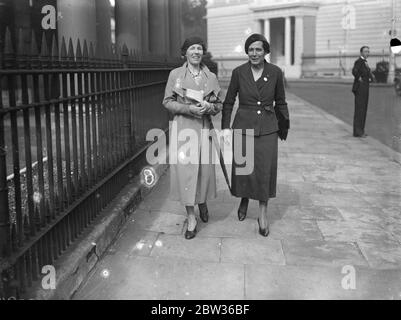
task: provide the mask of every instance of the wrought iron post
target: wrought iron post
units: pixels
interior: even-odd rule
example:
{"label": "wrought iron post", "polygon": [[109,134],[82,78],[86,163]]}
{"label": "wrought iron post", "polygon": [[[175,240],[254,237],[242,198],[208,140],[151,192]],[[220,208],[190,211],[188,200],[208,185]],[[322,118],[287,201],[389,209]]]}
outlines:
{"label": "wrought iron post", "polygon": [[[8,186],[7,179],[6,156],[5,136],[4,119],[4,115],[1,111],[3,107],[2,97],[0,95],[0,251],[0,256],[7,256],[11,253],[10,224],[9,206],[8,199]],[[3,54],[0,50],[0,69],[2,69],[4,64]],[[2,87],[4,82],[4,78],[0,76],[0,86]],[[11,37],[9,28],[6,32],[6,38]],[[7,50],[10,49],[12,54],[12,48],[8,48],[5,45],[5,54],[7,54]],[[3,88],[1,88],[0,92],[3,93]],[[2,48],[1,42],[0,44],[0,48]]]}

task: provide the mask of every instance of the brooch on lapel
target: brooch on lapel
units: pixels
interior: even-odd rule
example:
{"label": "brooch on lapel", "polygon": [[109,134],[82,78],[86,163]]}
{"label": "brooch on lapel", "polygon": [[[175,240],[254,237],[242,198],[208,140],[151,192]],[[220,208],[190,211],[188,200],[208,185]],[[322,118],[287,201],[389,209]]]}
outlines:
{"label": "brooch on lapel", "polygon": [[268,82],[269,80],[269,75],[267,75],[263,78],[264,82]]}

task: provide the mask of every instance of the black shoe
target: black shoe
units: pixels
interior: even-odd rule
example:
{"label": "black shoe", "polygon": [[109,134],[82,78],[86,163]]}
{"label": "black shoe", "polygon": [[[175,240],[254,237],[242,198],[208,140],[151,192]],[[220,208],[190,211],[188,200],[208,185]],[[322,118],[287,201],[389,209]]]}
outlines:
{"label": "black shoe", "polygon": [[259,230],[259,234],[263,236],[264,237],[268,237],[269,233],[270,233],[269,228],[270,227],[263,228],[265,229],[261,228],[260,224],[260,220],[258,218]]}
{"label": "black shoe", "polygon": [[208,223],[209,219],[209,215],[207,206],[206,204],[202,204],[198,206],[199,208],[200,216],[201,220],[205,223]]}
{"label": "black shoe", "polygon": [[244,221],[246,219],[248,206],[249,202],[249,199],[245,198],[242,198],[240,206],[238,210],[238,217],[239,221]]}
{"label": "black shoe", "polygon": [[[185,239],[190,240],[196,237],[197,231],[197,224],[198,224],[196,220],[196,225],[193,231],[189,231],[187,225],[187,230],[185,234]],[[189,223],[188,224],[189,226]]]}
{"label": "black shoe", "polygon": [[368,135],[367,134],[357,135],[354,134],[354,137],[359,138],[366,138]]}

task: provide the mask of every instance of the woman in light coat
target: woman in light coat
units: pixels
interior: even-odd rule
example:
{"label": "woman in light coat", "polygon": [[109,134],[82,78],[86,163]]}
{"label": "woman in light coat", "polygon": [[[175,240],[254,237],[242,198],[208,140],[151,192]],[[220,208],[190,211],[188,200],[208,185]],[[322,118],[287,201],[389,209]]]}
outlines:
{"label": "woman in light coat", "polygon": [[[216,184],[215,167],[212,161],[212,141],[202,133],[211,128],[211,117],[219,113],[222,109],[222,103],[220,99],[220,88],[216,76],[202,62],[202,58],[206,51],[205,43],[199,37],[193,37],[186,40],[181,48],[182,54],[187,60],[184,65],[171,71],[166,88],[163,104],[168,110],[174,114],[174,118],[170,125],[170,161],[171,175],[170,196],[172,200],[180,201],[186,208],[188,216],[187,230],[185,234],[185,239],[191,239],[196,236],[198,223],[195,214],[195,205],[199,206],[200,217],[203,222],[208,222],[208,215],[207,201],[216,197]],[[190,93],[197,93],[201,94],[201,101],[196,101]]]}

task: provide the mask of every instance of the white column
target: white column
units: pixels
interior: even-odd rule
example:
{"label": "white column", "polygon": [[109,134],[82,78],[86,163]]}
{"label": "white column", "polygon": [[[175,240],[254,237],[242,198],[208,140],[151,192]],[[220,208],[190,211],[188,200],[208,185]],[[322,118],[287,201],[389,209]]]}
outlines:
{"label": "white column", "polygon": [[[168,4],[167,0],[148,0],[148,10],[149,14],[148,18],[149,26],[149,45],[151,53],[160,54],[169,54],[170,50],[170,41],[168,8]],[[131,2],[135,2],[137,1],[128,0]]]}
{"label": "white column", "polygon": [[261,33],[261,20],[254,20],[253,32],[251,33]]}
{"label": "white column", "polygon": [[69,37],[73,40],[74,48],[76,48],[78,38],[79,39],[82,47],[84,39],[88,42],[96,43],[96,0],[90,0],[78,1],[72,0],[57,0],[57,9],[60,15],[58,19],[57,24],[60,46],[62,37],[64,36],[68,46]]}
{"label": "white column", "polygon": [[95,0],[96,6],[96,41],[101,43],[105,43],[109,44],[111,41],[111,15],[110,4],[109,0]]}
{"label": "white column", "polygon": [[303,17],[298,15],[295,19],[295,65],[301,65],[302,63],[302,56],[304,49],[304,30]]}
{"label": "white column", "polygon": [[291,65],[291,19],[290,17],[286,17],[285,20],[285,65],[287,66]]}
{"label": "white column", "polygon": [[270,19],[265,19],[264,22],[264,35],[269,42],[270,42]]}
{"label": "white column", "polygon": [[139,1],[121,0],[117,0],[115,3],[116,34],[116,43],[120,46],[126,45],[130,49],[135,49],[141,47],[141,28],[140,3]]}
{"label": "white column", "polygon": [[[271,36],[270,31],[271,33],[270,26],[270,19],[265,19],[264,22],[264,35],[269,43],[271,43]],[[266,56],[266,59],[270,64],[271,60],[271,54],[270,54]]]}

